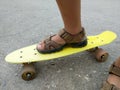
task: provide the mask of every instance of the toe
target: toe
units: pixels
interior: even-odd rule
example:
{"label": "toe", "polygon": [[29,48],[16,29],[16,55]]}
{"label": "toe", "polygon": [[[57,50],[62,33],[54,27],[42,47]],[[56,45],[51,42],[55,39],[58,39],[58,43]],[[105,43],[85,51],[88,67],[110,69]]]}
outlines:
{"label": "toe", "polygon": [[43,41],[41,42],[37,45],[37,49],[40,50],[44,50],[44,42]]}

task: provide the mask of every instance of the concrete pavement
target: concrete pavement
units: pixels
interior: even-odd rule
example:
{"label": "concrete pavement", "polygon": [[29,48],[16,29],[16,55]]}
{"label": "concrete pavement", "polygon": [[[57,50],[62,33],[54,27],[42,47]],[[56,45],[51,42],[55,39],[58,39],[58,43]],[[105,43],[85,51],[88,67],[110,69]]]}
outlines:
{"label": "concrete pavement", "polygon": [[[36,64],[37,69],[38,73],[36,78],[33,80],[28,82],[21,79],[20,74],[22,66],[17,64],[14,64],[6,63],[4,59],[7,54],[15,50],[38,42],[47,36],[53,33],[57,33],[59,29],[63,27],[62,19],[61,18],[55,0],[11,0],[13,1],[7,0],[0,0],[0,70],[0,90],[100,90],[101,85],[102,83],[106,78],[108,74],[108,69],[110,65],[114,60],[120,56],[119,51],[120,53],[120,5],[120,1],[118,0],[82,0],[82,21],[83,25],[86,29],[87,35],[94,35],[99,33],[107,29],[109,29],[114,32],[118,34],[118,38],[112,43],[108,45],[101,47],[103,48],[107,51],[108,51],[110,55],[107,62],[102,63],[98,63],[89,53],[85,52],[66,57],[57,59],[50,61],[40,62]],[[54,62],[54,65],[50,64]]]}

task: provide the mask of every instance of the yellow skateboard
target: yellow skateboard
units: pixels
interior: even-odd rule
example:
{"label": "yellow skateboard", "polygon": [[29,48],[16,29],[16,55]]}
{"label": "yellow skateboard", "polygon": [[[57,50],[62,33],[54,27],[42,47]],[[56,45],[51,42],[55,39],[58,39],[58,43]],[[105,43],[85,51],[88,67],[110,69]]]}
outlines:
{"label": "yellow skateboard", "polygon": [[102,49],[97,47],[100,46],[111,43],[117,36],[114,32],[110,31],[105,31],[100,34],[93,36],[88,36],[87,39],[88,37],[88,42],[87,46],[80,48],[73,48],[69,46],[66,47],[62,50],[58,52],[47,54],[42,54],[38,53],[37,49],[36,51],[36,46],[37,44],[25,47],[17,50],[9,54],[5,57],[6,62],[18,64],[23,64],[23,68],[22,77],[24,80],[32,80],[34,77],[35,79],[36,73],[34,65],[34,62],[44,61],[53,59],[62,57],[70,55],[84,51],[86,51],[86,50],[95,54],[93,55],[96,57],[97,61],[102,62],[106,60],[108,56],[108,53]]}

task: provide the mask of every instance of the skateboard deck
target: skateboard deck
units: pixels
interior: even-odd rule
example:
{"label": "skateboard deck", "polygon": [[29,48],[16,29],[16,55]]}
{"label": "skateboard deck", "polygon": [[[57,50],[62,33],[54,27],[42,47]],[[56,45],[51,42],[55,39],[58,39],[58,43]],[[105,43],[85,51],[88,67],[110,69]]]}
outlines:
{"label": "skateboard deck", "polygon": [[74,54],[80,52],[88,50],[92,48],[93,48],[104,45],[111,43],[112,41],[116,39],[117,35],[113,32],[108,30],[106,31],[105,31],[97,35],[91,36],[87,36],[88,40],[88,42],[87,46],[80,48],[73,48],[68,46],[63,49],[63,50],[56,52],[48,54],[43,54],[39,53],[36,49],[36,45],[38,44],[36,44],[22,48],[12,52],[13,53],[8,54],[5,58],[6,62],[13,63],[17,63],[15,64],[22,63],[28,63],[42,61],[53,59],[66,56]]}

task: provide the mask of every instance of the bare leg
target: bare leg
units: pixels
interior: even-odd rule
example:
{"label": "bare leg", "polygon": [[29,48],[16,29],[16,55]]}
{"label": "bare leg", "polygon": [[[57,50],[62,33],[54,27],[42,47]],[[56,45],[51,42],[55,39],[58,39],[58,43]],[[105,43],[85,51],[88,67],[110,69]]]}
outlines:
{"label": "bare leg", "polygon": [[76,33],[80,32],[81,28],[81,0],[73,0],[75,1],[71,0],[57,0],[57,3],[59,7],[64,23],[64,26],[67,31],[72,34],[76,34]]}
{"label": "bare leg", "polygon": [[[74,35],[75,34],[80,33],[78,32],[82,31],[81,22],[81,0],[73,0],[75,1],[71,0],[56,0],[57,3],[62,17],[64,23],[64,27],[66,31]],[[65,42],[59,35],[55,35],[56,36],[52,37],[52,40],[59,44],[63,44],[61,45],[65,44]],[[41,42],[37,47],[39,48],[37,49],[44,50],[44,42]]]}

